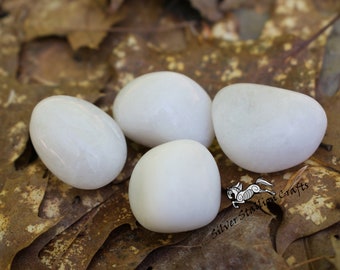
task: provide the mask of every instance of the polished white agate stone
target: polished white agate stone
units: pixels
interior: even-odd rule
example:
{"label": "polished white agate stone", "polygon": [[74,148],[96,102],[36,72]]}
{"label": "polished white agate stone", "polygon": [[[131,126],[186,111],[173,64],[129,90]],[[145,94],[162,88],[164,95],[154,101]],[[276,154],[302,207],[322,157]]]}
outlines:
{"label": "polished white agate stone", "polygon": [[73,97],[60,95],[48,97],[37,104],[32,113],[29,130],[32,142],[36,151],[43,162],[49,170],[61,180],[74,187],[82,189],[97,189],[107,184],[115,179],[122,169],[125,163],[127,155],[127,148],[124,134],[114,120],[103,111],[87,101]]}
{"label": "polished white agate stone", "polygon": [[132,173],[129,185],[129,199],[131,208],[134,215],[139,223],[146,228],[152,231],[163,233],[173,233],[191,230],[204,226],[211,222],[216,216],[220,207],[221,195],[221,187],[219,171],[212,155],[202,144],[192,140],[177,140],[171,142],[165,143],[150,150],[139,160]]}
{"label": "polished white agate stone", "polygon": [[307,95],[279,88],[262,85],[241,83],[228,86],[220,90],[213,100],[212,111],[213,123],[217,139],[224,153],[235,163],[241,167],[254,172],[267,173],[283,170],[299,164],[307,159],[315,152],[324,136],[327,125],[327,120],[325,112],[319,103]]}
{"label": "polished white agate stone", "polygon": [[118,94],[113,105],[113,114],[115,119],[122,129],[125,135],[132,140],[138,143],[151,147],[170,141],[178,139],[191,139],[199,142],[206,146],[210,145],[214,137],[214,133],[211,116],[211,99],[203,88],[190,78],[180,73],[164,71],[145,74],[135,79],[126,85]]}

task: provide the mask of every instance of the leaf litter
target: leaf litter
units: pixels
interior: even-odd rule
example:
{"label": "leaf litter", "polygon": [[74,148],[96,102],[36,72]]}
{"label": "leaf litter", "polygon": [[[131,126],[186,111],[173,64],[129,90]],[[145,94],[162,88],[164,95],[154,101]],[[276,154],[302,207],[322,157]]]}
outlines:
{"label": "leaf litter", "polygon": [[[1,159],[0,253],[2,268],[20,269],[24,264],[30,269],[62,268],[93,269],[113,268],[128,269],[153,267],[158,268],[217,268],[227,265],[245,269],[259,265],[277,269],[314,266],[331,267],[339,261],[336,228],[339,221],[339,167],[338,96],[324,97],[328,90],[316,87],[330,30],[324,26],[334,21],[335,13],[320,12],[313,1],[278,1],[267,11],[270,15],[257,39],[241,40],[238,32],[234,41],[219,40],[210,29],[221,19],[208,23],[197,16],[197,11],[183,13],[180,4],[165,7],[153,0],[146,5],[136,1],[120,1],[117,5],[103,1],[96,3],[73,1],[79,15],[70,18],[71,5],[64,5],[52,10],[53,2],[30,5],[23,1],[4,1],[1,7],[10,13],[0,20],[0,107],[3,131],[0,135],[3,152]],[[83,191],[72,188],[62,183],[48,172],[42,163],[29,152],[19,171],[13,166],[29,144],[28,129],[30,112],[39,100],[52,94],[67,94],[87,99],[108,112],[115,96],[121,87],[138,75],[157,70],[171,70],[184,73],[200,83],[212,97],[225,85],[237,82],[254,82],[292,89],[318,98],[328,112],[329,126],[324,142],[333,146],[331,151],[319,148],[313,157],[300,166],[285,171],[261,176],[274,184],[275,196],[257,195],[239,209],[234,209],[223,192],[220,214],[212,223],[201,229],[180,234],[157,234],[143,229],[134,219],[128,205],[127,190],[128,180],[134,165],[147,149],[128,141],[129,153],[127,165],[117,181],[96,191]],[[239,181],[249,185],[260,175],[240,169],[227,159],[216,142],[210,148],[219,166],[224,189]],[[222,17],[230,16],[236,25],[239,17],[231,16],[234,10],[251,9],[256,7],[243,6],[245,2],[233,9],[214,7]],[[48,13],[51,22],[40,28],[32,26],[42,24]],[[67,17],[59,28],[54,18],[59,22],[63,16]],[[81,18],[92,18],[90,25]],[[204,18],[208,16],[198,8]]]}

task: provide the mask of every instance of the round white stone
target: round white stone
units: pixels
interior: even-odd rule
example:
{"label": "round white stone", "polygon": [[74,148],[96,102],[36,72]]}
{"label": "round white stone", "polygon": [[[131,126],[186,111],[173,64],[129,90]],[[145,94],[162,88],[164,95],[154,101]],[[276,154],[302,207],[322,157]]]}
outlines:
{"label": "round white stone", "polygon": [[234,163],[248,170],[260,173],[274,172],[286,169],[299,164],[309,158],[315,151],[319,145],[325,133],[327,125],[327,120],[325,112],[319,103],[307,95],[279,88],[262,85],[241,83],[228,86],[219,91],[213,100],[212,115],[214,127],[217,139],[223,151]]}
{"label": "round white stone", "polygon": [[221,195],[221,187],[219,171],[213,157],[205,147],[196,141],[188,140],[178,140],[165,143],[154,148],[149,151],[139,160],[132,173],[129,185],[129,198],[132,211],[139,223],[146,228],[152,231],[164,233],[173,233],[191,230],[204,226],[211,222],[216,216],[220,207]]}
{"label": "round white stone", "polygon": [[199,142],[206,146],[210,145],[214,137],[214,133],[211,116],[211,99],[203,88],[190,78],[182,74],[173,72],[161,71],[143,75],[135,79],[126,85],[118,94],[113,105],[113,114],[115,119],[120,126],[127,137],[138,143],[151,147],[170,141],[178,139],[191,139]]}
{"label": "round white stone", "polygon": [[48,169],[61,180],[72,186],[83,189],[95,189],[103,186],[114,180],[124,166],[127,154],[127,148],[125,138],[122,131],[112,118],[94,105],[86,101],[74,97],[64,96],[53,96],[45,99],[38,103],[32,112],[30,124],[30,134],[33,145],[39,156]]}

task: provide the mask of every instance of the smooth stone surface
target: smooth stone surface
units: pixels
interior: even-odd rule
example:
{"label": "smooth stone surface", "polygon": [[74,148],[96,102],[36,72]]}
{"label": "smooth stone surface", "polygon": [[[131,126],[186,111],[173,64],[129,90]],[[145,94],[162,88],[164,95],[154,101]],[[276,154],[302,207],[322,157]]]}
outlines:
{"label": "smooth stone surface", "polygon": [[103,111],[87,101],[68,96],[53,96],[45,99],[38,103],[32,112],[30,126],[30,134],[33,145],[39,156],[48,169],[61,180],[72,186],[83,189],[95,189],[103,186],[114,180],[120,172],[125,164],[127,153],[127,148],[125,138],[122,131],[113,119]]}
{"label": "smooth stone surface", "polygon": [[173,233],[191,230],[204,226],[211,222],[216,216],[220,207],[221,195],[221,187],[219,171],[213,157],[205,147],[196,141],[188,140],[176,140],[158,146],[148,151],[139,161],[135,167],[132,174],[129,185],[129,198],[132,211],[139,223],[146,228],[152,231],[164,233]]}
{"label": "smooth stone surface", "polygon": [[115,119],[120,126],[127,137],[138,143],[151,147],[170,141],[178,139],[191,139],[199,142],[206,146],[210,145],[214,137],[214,133],[211,116],[211,99],[202,87],[185,75],[179,73],[164,71],[145,74],[135,79],[126,85],[118,94],[113,105],[113,114]]}
{"label": "smooth stone surface", "polygon": [[213,100],[212,115],[214,127],[217,139],[223,151],[234,163],[248,170],[260,173],[265,173],[283,170],[297,165],[310,157],[318,147],[325,133],[327,125],[327,120],[325,112],[319,103],[309,96],[288,90],[268,86],[253,84],[234,84],[221,89]]}

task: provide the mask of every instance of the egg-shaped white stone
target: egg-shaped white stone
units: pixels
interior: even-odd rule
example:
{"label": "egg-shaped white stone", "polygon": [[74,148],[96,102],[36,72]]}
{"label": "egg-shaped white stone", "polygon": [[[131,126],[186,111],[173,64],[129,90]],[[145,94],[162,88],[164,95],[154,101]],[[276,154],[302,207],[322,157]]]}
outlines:
{"label": "egg-shaped white stone", "polygon": [[150,150],[139,160],[132,173],[129,185],[129,199],[132,211],[138,222],[146,228],[152,231],[164,233],[173,233],[191,230],[204,226],[211,222],[216,216],[220,207],[221,193],[221,187],[219,171],[212,155],[202,144],[192,140],[176,140],[158,146]]}
{"label": "egg-shaped white stone", "polygon": [[126,85],[118,94],[113,105],[113,114],[115,119],[120,126],[127,137],[138,143],[151,147],[158,145],[162,143],[178,139],[191,139],[199,142],[206,146],[210,145],[214,137],[211,115],[211,99],[203,88],[190,78],[180,73],[164,71],[145,74],[135,79]]}
{"label": "egg-shaped white stone", "polygon": [[234,163],[248,170],[260,173],[275,172],[297,165],[310,157],[318,147],[325,133],[327,125],[327,120],[325,112],[319,103],[307,95],[279,88],[262,85],[241,83],[228,86],[220,90],[214,98],[212,108],[212,118],[217,139],[223,151]]}
{"label": "egg-shaped white stone", "polygon": [[48,97],[37,104],[32,113],[30,124],[30,136],[35,149],[41,159],[48,169],[61,180],[72,186],[83,189],[95,189],[103,186],[114,180],[116,176],[120,173],[125,163],[127,154],[127,148],[124,134],[114,120],[103,111],[87,101],[73,97],[60,95]]}

